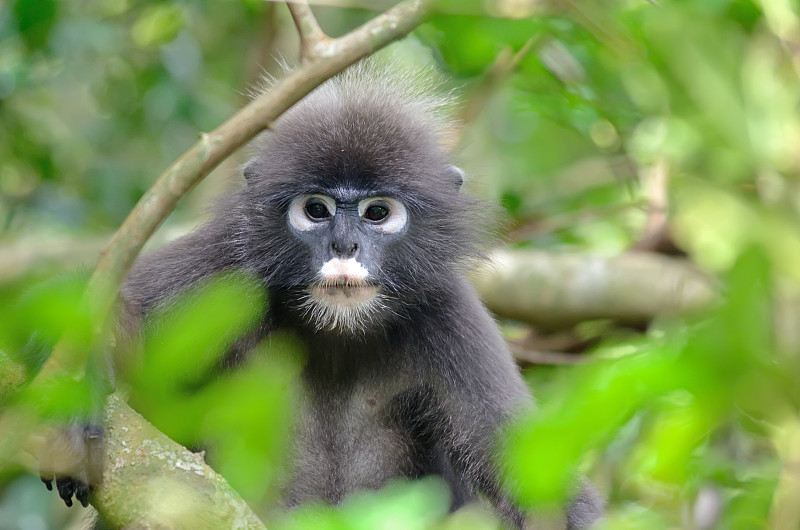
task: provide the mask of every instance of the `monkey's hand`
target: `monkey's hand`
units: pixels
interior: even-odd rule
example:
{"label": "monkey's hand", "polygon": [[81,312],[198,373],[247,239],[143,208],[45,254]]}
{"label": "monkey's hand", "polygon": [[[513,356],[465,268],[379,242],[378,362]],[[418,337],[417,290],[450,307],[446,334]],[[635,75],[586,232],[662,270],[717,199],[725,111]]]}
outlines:
{"label": "monkey's hand", "polygon": [[54,480],[59,495],[68,507],[73,505],[73,495],[84,507],[88,506],[90,495],[101,484],[104,457],[102,427],[98,424],[75,424],[65,427],[53,427],[45,435],[45,439],[38,451],[41,478],[48,490],[52,490]]}

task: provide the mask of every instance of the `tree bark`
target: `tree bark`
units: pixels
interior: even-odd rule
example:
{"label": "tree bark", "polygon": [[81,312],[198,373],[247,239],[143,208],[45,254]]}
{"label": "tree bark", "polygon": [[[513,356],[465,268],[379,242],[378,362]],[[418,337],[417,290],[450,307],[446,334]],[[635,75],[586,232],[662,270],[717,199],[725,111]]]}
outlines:
{"label": "tree bark", "polygon": [[489,308],[498,315],[532,324],[541,329],[555,330],[571,326],[582,321],[597,319],[611,319],[625,324],[644,325],[658,315],[684,313],[702,309],[716,297],[711,279],[686,260],[643,252],[630,252],[611,258],[577,254],[560,254],[531,250],[505,251],[493,252],[489,263],[476,271],[472,277],[473,283]]}
{"label": "tree bark", "polygon": [[113,394],[108,397],[104,423],[105,449],[103,484],[91,502],[110,524],[116,527],[155,528],[218,528],[263,529],[264,525],[240,496],[223,478],[205,463],[202,454],[192,452],[168,438],[127,405],[119,395]]}

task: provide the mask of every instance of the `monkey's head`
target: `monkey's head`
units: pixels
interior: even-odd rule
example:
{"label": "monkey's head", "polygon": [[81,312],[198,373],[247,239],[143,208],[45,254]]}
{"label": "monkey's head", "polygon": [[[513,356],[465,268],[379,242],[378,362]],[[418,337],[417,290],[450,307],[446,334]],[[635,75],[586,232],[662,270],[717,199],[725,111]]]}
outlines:
{"label": "monkey's head", "polygon": [[306,322],[318,328],[350,333],[378,327],[400,316],[452,281],[457,268],[476,253],[476,219],[483,207],[460,191],[463,173],[451,164],[443,143],[443,127],[434,110],[436,99],[412,97],[407,88],[371,73],[369,69],[357,69],[323,85],[280,119],[254,159],[244,169],[248,185],[243,194],[242,224],[248,235],[242,251],[271,287],[295,294],[296,308]]}

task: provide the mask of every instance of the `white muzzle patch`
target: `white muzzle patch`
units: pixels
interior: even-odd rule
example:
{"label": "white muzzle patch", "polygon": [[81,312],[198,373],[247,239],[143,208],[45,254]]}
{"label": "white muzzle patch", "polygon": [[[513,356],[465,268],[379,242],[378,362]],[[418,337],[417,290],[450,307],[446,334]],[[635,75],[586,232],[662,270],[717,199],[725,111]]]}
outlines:
{"label": "white muzzle patch", "polygon": [[367,269],[354,258],[345,259],[333,258],[323,264],[319,272],[320,282],[311,286],[310,295],[303,305],[307,316],[318,329],[339,329],[353,332],[367,329],[378,319],[382,305],[378,287],[365,282],[369,276]]}
{"label": "white muzzle patch", "polygon": [[362,283],[369,275],[368,270],[354,258],[343,260],[339,258],[333,258],[323,264],[319,272],[325,282],[338,282],[346,284],[353,283]]}

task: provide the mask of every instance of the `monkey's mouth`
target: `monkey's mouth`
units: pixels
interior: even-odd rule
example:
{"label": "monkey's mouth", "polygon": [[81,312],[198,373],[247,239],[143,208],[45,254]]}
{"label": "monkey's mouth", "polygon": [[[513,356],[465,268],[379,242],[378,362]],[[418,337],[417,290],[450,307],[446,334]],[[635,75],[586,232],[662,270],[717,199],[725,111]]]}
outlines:
{"label": "monkey's mouth", "polygon": [[345,307],[356,307],[368,304],[373,301],[378,292],[378,286],[361,280],[350,280],[342,279],[340,280],[330,280],[311,285],[310,290],[312,297],[317,300],[330,304]]}

